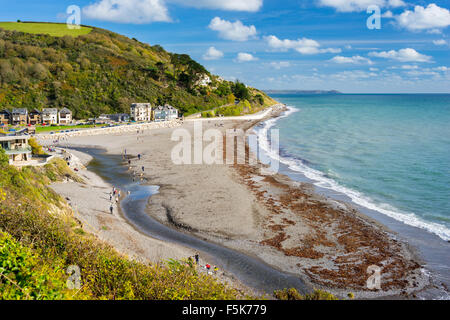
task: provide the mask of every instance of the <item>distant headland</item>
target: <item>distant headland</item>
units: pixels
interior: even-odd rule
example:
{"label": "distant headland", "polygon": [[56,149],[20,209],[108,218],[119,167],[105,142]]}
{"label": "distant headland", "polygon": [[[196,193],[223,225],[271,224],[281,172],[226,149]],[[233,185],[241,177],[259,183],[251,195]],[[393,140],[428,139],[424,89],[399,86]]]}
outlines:
{"label": "distant headland", "polygon": [[264,90],[265,93],[270,94],[315,94],[319,95],[334,94],[343,94],[343,93],[336,90],[288,90]]}

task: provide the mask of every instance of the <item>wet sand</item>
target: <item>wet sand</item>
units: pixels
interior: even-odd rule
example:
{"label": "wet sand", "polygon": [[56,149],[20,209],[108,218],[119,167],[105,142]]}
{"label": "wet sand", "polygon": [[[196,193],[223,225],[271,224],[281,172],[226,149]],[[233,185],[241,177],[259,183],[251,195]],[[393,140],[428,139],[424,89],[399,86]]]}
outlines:
{"label": "wet sand", "polygon": [[[147,206],[148,214],[163,224],[257,258],[276,268],[296,275],[306,283],[317,288],[324,288],[342,296],[352,291],[357,298],[376,298],[382,296],[411,296],[428,283],[428,278],[423,274],[420,262],[406,244],[399,241],[383,227],[356,211],[345,203],[325,198],[313,193],[310,184],[296,184],[285,176],[268,174],[258,166],[242,165],[174,165],[171,159],[171,150],[178,143],[171,141],[172,129],[156,129],[138,134],[122,134],[88,137],[69,138],[64,144],[82,147],[98,147],[106,149],[109,154],[121,155],[126,149],[128,155],[142,155],[142,160],[133,159],[130,171],[140,173],[143,165],[145,170],[144,175],[150,185],[160,186],[159,193],[151,197]],[[367,266],[378,265],[383,268],[382,279],[382,290],[368,290],[366,284],[368,276]],[[220,129],[237,128],[248,129],[260,120],[233,121],[225,121]],[[211,128],[217,129],[218,121],[202,121],[204,130]],[[185,122],[182,127],[193,133],[193,122]],[[176,258],[176,249],[168,248],[165,254]]]}

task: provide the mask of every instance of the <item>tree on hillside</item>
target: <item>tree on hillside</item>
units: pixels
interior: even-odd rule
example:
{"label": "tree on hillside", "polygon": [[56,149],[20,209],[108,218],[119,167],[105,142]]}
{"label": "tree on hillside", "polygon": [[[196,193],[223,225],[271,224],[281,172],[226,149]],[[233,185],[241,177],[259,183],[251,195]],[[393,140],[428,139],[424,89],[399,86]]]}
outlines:
{"label": "tree on hillside", "polygon": [[9,159],[4,150],[0,145],[0,165],[5,165],[9,163]]}
{"label": "tree on hillside", "polygon": [[238,79],[234,84],[232,90],[234,95],[240,100],[248,100],[250,97],[250,93],[246,85],[241,82]]}

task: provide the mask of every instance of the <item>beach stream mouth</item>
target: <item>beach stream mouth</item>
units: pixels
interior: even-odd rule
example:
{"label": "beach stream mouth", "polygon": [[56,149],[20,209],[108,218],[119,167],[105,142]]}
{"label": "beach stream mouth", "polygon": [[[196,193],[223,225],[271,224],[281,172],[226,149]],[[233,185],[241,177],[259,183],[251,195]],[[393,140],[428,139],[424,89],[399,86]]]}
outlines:
{"label": "beach stream mouth", "polygon": [[131,181],[132,177],[125,167],[121,156],[106,154],[103,150],[82,148],[71,148],[91,155],[94,158],[88,166],[88,169],[94,172],[126,194],[131,193],[123,199],[120,204],[124,218],[136,229],[143,234],[156,239],[181,245],[200,252],[211,258],[213,263],[223,270],[234,275],[243,284],[254,289],[259,292],[271,294],[275,290],[281,290],[287,288],[295,288],[302,294],[310,293],[313,289],[297,276],[277,270],[259,259],[214,243],[209,242],[167,226],[152,218],[146,211],[149,198],[158,193],[160,187],[147,185]]}

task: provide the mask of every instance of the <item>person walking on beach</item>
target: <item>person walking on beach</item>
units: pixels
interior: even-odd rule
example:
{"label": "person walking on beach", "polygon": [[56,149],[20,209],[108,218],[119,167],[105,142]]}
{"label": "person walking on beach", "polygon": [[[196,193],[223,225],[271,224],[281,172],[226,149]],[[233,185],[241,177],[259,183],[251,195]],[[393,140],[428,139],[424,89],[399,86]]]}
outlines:
{"label": "person walking on beach", "polygon": [[195,254],[195,261],[198,266],[199,264],[199,254],[197,254],[199,253]]}
{"label": "person walking on beach", "polygon": [[112,202],[110,206],[110,210],[111,216],[113,213],[114,208]]}
{"label": "person walking on beach", "polygon": [[142,167],[142,171],[145,172],[145,169],[143,165]]}
{"label": "person walking on beach", "polygon": [[141,154],[138,154],[138,160],[141,160]]}

